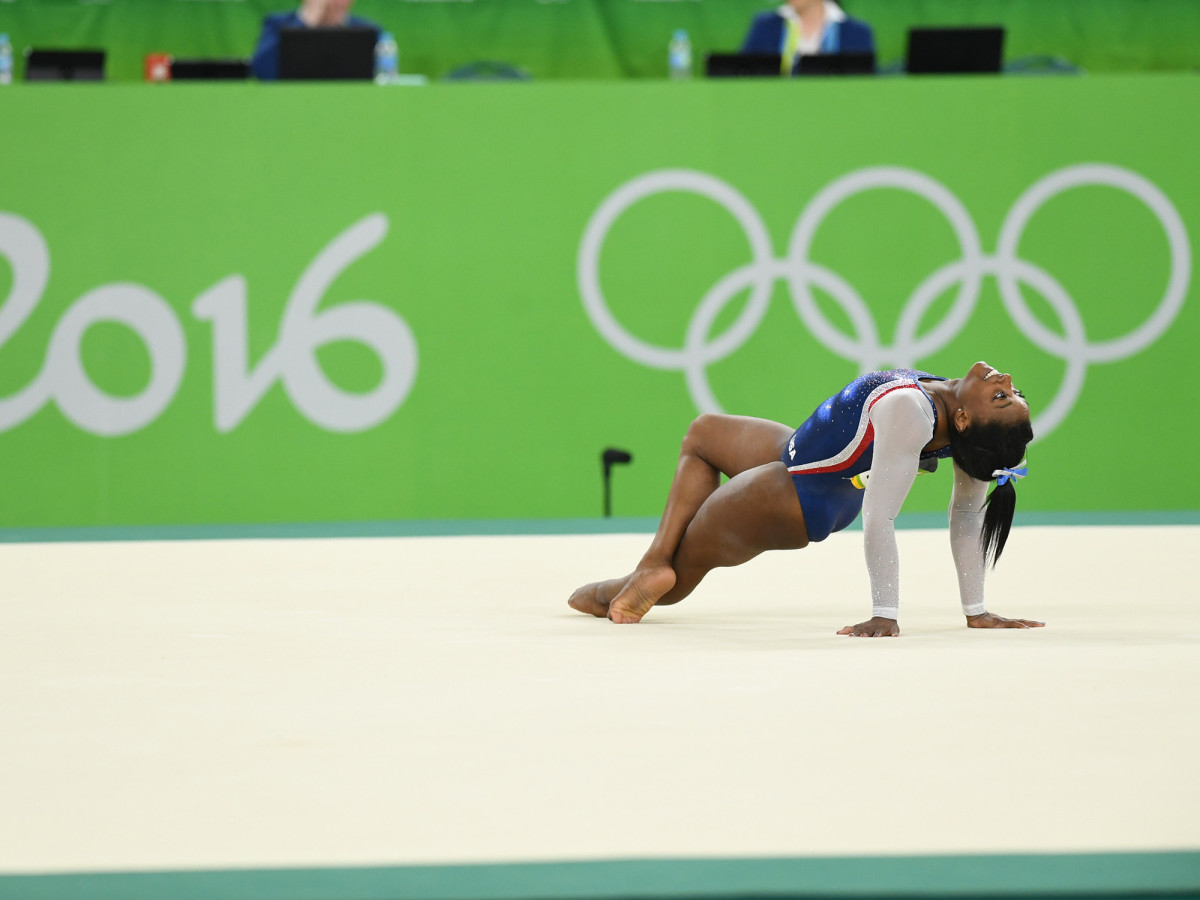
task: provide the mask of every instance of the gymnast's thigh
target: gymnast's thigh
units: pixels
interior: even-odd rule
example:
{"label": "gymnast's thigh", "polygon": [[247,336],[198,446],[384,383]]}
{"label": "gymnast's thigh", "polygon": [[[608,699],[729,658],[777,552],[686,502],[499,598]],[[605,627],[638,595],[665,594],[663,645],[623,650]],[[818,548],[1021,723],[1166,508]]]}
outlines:
{"label": "gymnast's thigh", "polygon": [[785,466],[777,461],[753,468],[733,477],[709,496],[686,529],[674,559],[676,566],[706,571],[713,568],[738,565],[768,550],[802,548],[808,543],[803,513]]}
{"label": "gymnast's thigh", "polygon": [[791,427],[774,421],[754,417],[719,414],[703,414],[693,422],[684,441],[685,449],[693,452],[729,478],[780,458],[794,431]]}

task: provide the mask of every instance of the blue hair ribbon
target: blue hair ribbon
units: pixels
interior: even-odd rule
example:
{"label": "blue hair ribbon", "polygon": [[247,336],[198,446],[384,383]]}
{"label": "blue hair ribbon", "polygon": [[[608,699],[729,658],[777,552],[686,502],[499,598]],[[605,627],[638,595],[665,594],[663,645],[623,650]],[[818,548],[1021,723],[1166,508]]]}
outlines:
{"label": "blue hair ribbon", "polygon": [[1002,485],[1011,479],[1014,480],[1025,478],[1028,474],[1028,466],[1024,465],[1016,468],[1003,468],[995,470],[992,474],[997,482],[997,486]]}

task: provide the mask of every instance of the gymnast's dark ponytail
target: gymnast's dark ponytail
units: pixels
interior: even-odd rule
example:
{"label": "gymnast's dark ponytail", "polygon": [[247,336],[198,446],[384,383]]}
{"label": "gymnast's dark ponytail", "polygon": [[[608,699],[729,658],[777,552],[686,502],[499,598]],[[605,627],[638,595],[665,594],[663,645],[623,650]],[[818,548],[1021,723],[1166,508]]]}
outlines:
{"label": "gymnast's dark ponytail", "polygon": [[[960,432],[952,426],[950,430],[950,444],[952,456],[958,467],[975,479],[982,481],[992,481],[997,470],[1017,467],[1023,460],[1027,444],[1032,441],[1033,431],[1029,422],[1010,425],[988,422],[973,425]],[[981,537],[981,543],[986,557],[994,567],[1005,546],[1015,512],[1016,500],[1015,478],[1010,477],[992,489],[985,504],[985,514]]]}

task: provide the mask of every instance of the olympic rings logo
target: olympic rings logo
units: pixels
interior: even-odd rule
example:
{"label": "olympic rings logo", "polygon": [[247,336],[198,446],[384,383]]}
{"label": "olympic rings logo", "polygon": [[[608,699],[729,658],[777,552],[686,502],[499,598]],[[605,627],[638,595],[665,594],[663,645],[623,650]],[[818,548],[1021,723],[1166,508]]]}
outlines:
{"label": "olympic rings logo", "polygon": [[[1080,164],[1055,171],[1038,180],[1018,198],[1004,219],[994,253],[985,255],[976,226],[961,201],[940,182],[918,171],[896,167],[872,167],[848,173],[823,188],[799,215],[783,259],[776,259],[766,227],[752,204],[732,186],[709,174],[691,170],[652,171],[623,184],[602,202],[587,224],[577,259],[577,279],[586,313],[603,338],[623,356],[649,367],[683,372],[693,401],[700,411],[718,412],[722,409],[709,384],[706,368],[737,351],[755,332],[765,315],[776,280],[785,280],[799,320],[829,351],[858,365],[862,373],[889,366],[916,367],[917,361],[946,347],[963,329],[977,305],[983,278],[995,276],[1005,310],[1018,329],[1035,346],[1067,364],[1058,392],[1033,422],[1039,437],[1045,437],[1066,418],[1081,392],[1089,364],[1113,362],[1137,354],[1166,332],[1184,304],[1191,276],[1190,241],[1181,217],[1165,194],[1140,174],[1109,164]],[[671,191],[691,192],[714,201],[728,211],[744,230],[753,260],[724,276],[708,290],[692,314],[682,348],[658,347],[631,334],[613,315],[600,288],[599,261],[607,233],[626,210],[645,198]],[[1064,287],[1047,271],[1017,256],[1021,236],[1034,213],[1048,200],[1065,191],[1089,185],[1117,188],[1141,200],[1162,224],[1170,250],[1170,272],[1164,295],[1148,318],[1128,335],[1089,343],[1079,310]],[[956,235],[961,257],[929,274],[905,302],[892,342],[883,342],[869,306],[846,279],[810,259],[809,252],[818,227],[839,204],[858,193],[883,188],[901,189],[925,199],[943,213]],[[1019,291],[1022,282],[1039,292],[1057,314],[1063,334],[1047,329],[1032,312]],[[813,297],[815,287],[832,297],[849,319],[855,334],[845,335],[824,316]],[[957,285],[956,296],[942,321],[923,334],[917,327],[937,298]],[[748,288],[749,299],[739,316],[723,333],[711,336],[712,325],[727,305]]]}

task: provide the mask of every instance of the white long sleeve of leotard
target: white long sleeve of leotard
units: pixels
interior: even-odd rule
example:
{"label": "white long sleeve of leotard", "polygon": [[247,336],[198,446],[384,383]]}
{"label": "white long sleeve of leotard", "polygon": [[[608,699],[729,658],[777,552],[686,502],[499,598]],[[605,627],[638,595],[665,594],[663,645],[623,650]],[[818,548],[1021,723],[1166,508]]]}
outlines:
{"label": "white long sleeve of leotard", "polygon": [[963,614],[970,616],[986,612],[984,599],[985,556],[980,542],[988,484],[973,478],[954,464],[955,481],[948,513],[951,548],[956,568]]}
{"label": "white long sleeve of leotard", "polygon": [[[897,390],[882,397],[872,408],[870,415],[875,437],[871,472],[866,487],[863,506],[864,549],[872,593],[872,616],[898,619],[900,569],[894,522],[917,474],[921,451],[932,438],[935,421],[932,407],[923,391]],[[973,615],[984,611],[983,591],[984,559],[979,539],[983,516],[982,507],[988,485],[961,472],[955,465],[955,483],[949,512],[952,550],[958,576],[961,603],[965,614]]]}
{"label": "white long sleeve of leotard", "polygon": [[874,433],[873,459],[862,508],[865,556],[872,591],[872,616],[898,619],[900,569],[894,522],[917,474],[921,450],[931,439],[934,426],[934,413],[923,390],[895,390],[879,399],[871,409],[870,418]]}

